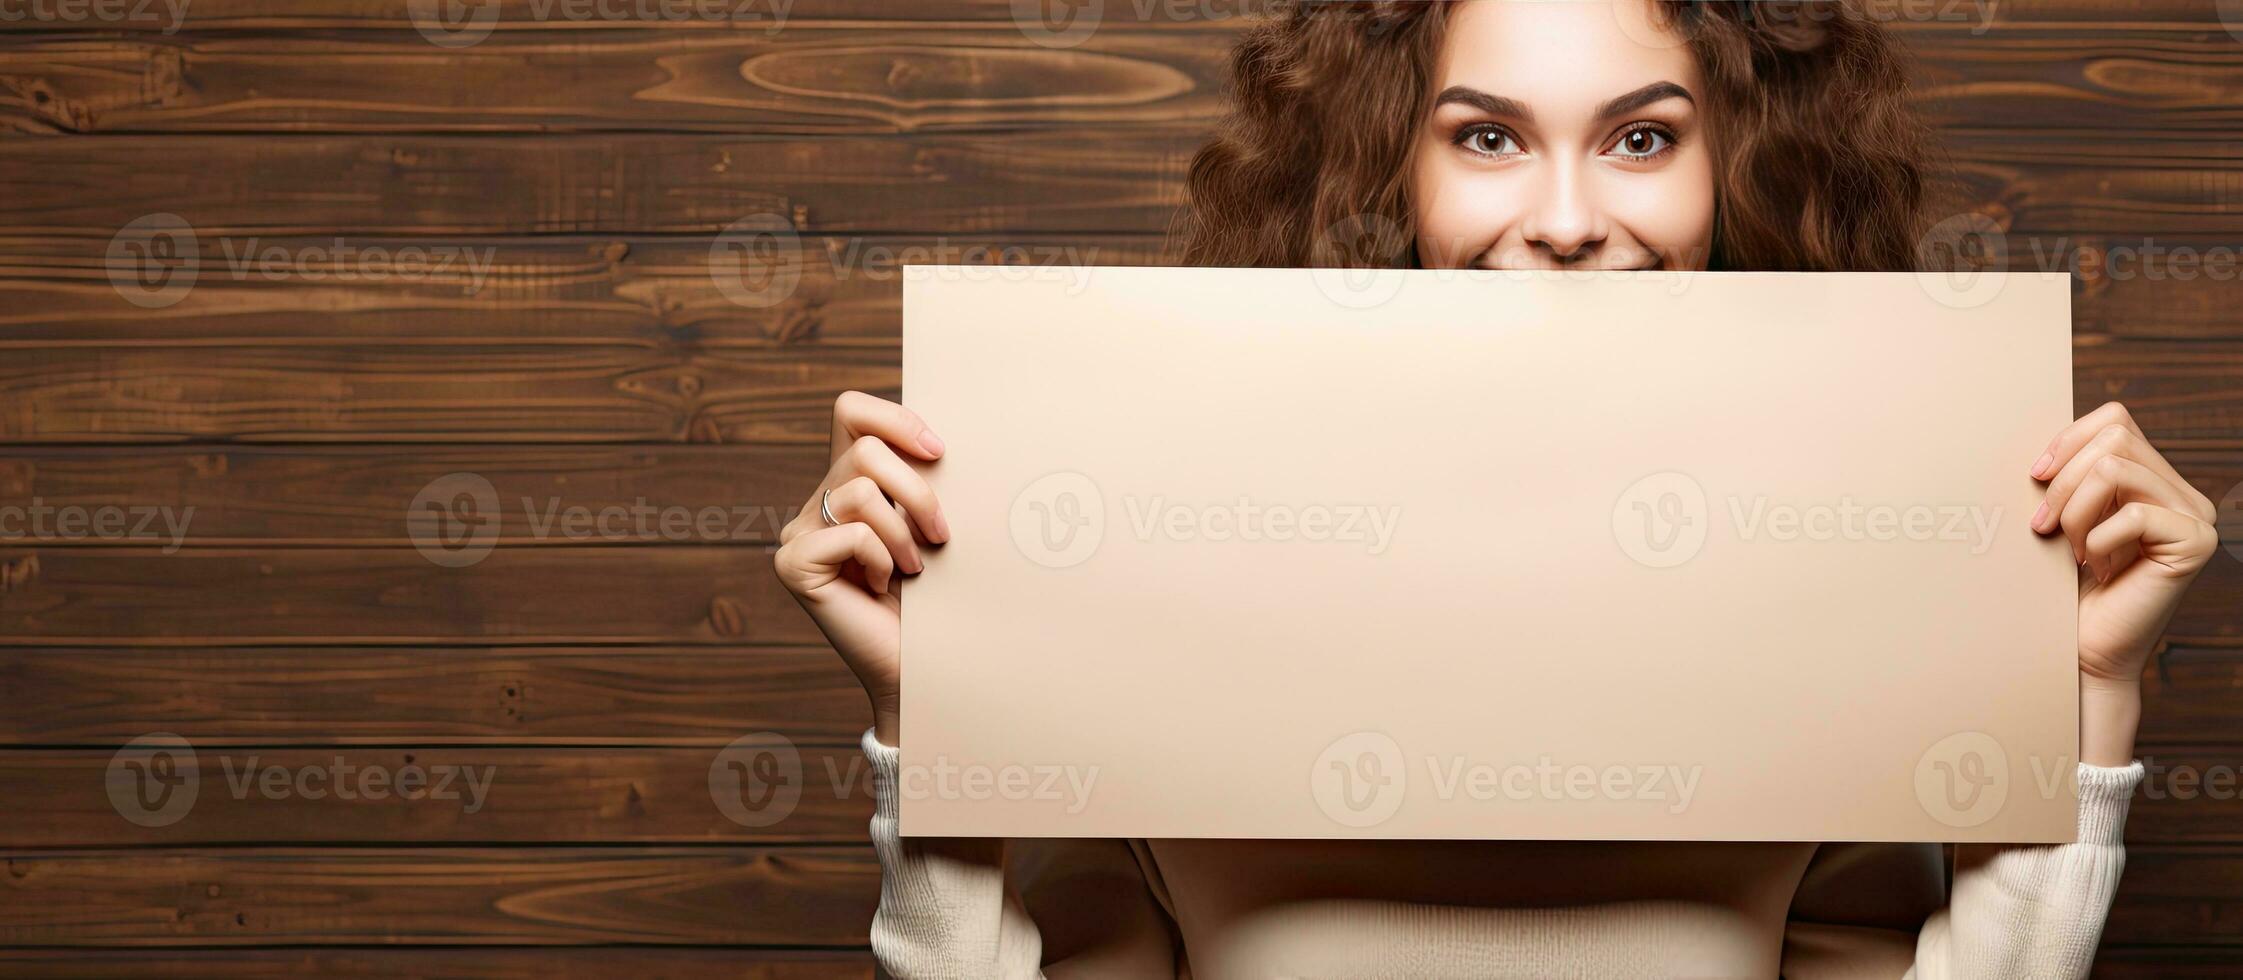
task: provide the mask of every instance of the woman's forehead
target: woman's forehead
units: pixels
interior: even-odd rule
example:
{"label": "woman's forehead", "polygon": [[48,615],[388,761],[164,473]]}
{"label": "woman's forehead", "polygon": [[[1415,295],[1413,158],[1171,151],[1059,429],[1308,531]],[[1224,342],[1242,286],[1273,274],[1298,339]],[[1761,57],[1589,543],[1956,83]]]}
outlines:
{"label": "woman's forehead", "polygon": [[1609,98],[1666,80],[1698,92],[1699,70],[1688,44],[1651,10],[1650,0],[1469,0],[1453,8],[1444,39],[1435,90],[1461,85],[1528,104],[1540,115],[1585,117]]}

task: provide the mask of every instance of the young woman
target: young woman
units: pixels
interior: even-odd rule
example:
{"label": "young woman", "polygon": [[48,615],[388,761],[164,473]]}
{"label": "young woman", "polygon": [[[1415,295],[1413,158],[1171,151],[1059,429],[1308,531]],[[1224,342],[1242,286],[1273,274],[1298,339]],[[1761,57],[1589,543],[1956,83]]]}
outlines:
{"label": "young woman", "polygon": [[[2130,763],[2143,665],[2190,582],[2217,546],[2213,506],[2162,458],[2119,404],[2105,405],[2055,434],[2042,455],[2015,463],[2047,486],[2035,531],[2068,537],[2080,566],[2080,842],[2061,846],[1958,846],[1949,886],[1936,845],[1661,843],[898,839],[895,818],[899,614],[891,583],[922,568],[920,547],[949,537],[940,505],[907,460],[935,461],[946,449],[927,421],[896,404],[851,392],[835,403],[833,468],[783,535],[776,567],[870,693],[876,721],[862,742],[879,779],[872,835],[885,874],[872,945],[897,977],[1471,977],[1548,975],[2050,977],[2085,975],[2122,866],[2121,826],[2142,766]],[[1914,267],[1925,172],[1924,136],[1906,109],[1897,50],[1876,25],[1839,3],[1470,2],[1304,3],[1251,30],[1235,52],[1235,116],[1194,162],[1181,251],[1195,265],[1900,270]]]}

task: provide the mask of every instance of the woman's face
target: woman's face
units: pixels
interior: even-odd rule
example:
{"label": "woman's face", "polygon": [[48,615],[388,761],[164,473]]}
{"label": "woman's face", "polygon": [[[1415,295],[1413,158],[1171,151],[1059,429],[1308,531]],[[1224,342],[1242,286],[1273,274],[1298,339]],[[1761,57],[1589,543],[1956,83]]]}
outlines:
{"label": "woman's face", "polygon": [[1411,177],[1420,261],[1428,268],[1703,269],[1711,245],[1714,211],[1712,163],[1701,120],[1702,83],[1696,61],[1680,37],[1653,20],[1649,0],[1609,3],[1486,0],[1454,6],[1435,73],[1434,109],[1415,151]]}

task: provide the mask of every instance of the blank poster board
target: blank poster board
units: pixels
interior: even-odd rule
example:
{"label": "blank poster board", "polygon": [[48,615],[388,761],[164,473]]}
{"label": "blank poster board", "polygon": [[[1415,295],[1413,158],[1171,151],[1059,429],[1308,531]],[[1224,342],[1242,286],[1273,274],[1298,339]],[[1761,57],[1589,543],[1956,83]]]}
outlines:
{"label": "blank poster board", "polygon": [[2027,469],[2071,415],[2068,279],[2061,275],[1584,273],[916,266],[904,282],[904,399],[948,441],[946,457],[926,467],[954,534],[903,587],[900,829],[911,836],[2067,841],[2076,833],[2076,580],[2067,545],[2027,526],[2042,494]]}

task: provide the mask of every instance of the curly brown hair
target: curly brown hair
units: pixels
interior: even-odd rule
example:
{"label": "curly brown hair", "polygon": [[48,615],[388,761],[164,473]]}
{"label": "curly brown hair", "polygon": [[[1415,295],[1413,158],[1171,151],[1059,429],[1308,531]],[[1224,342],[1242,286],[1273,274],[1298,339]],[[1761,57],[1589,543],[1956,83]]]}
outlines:
{"label": "curly brown hair", "polygon": [[[1849,0],[1756,0],[1654,3],[1694,52],[1704,76],[1715,165],[1715,227],[1710,269],[1793,271],[1902,271],[1916,268],[1929,158],[1929,133],[1908,105],[1905,65],[1899,45]],[[1406,162],[1426,117],[1450,0],[1281,0],[1268,20],[1247,31],[1233,52],[1233,112],[1189,167],[1187,202],[1171,237],[1184,264],[1216,266],[1417,266]]]}

